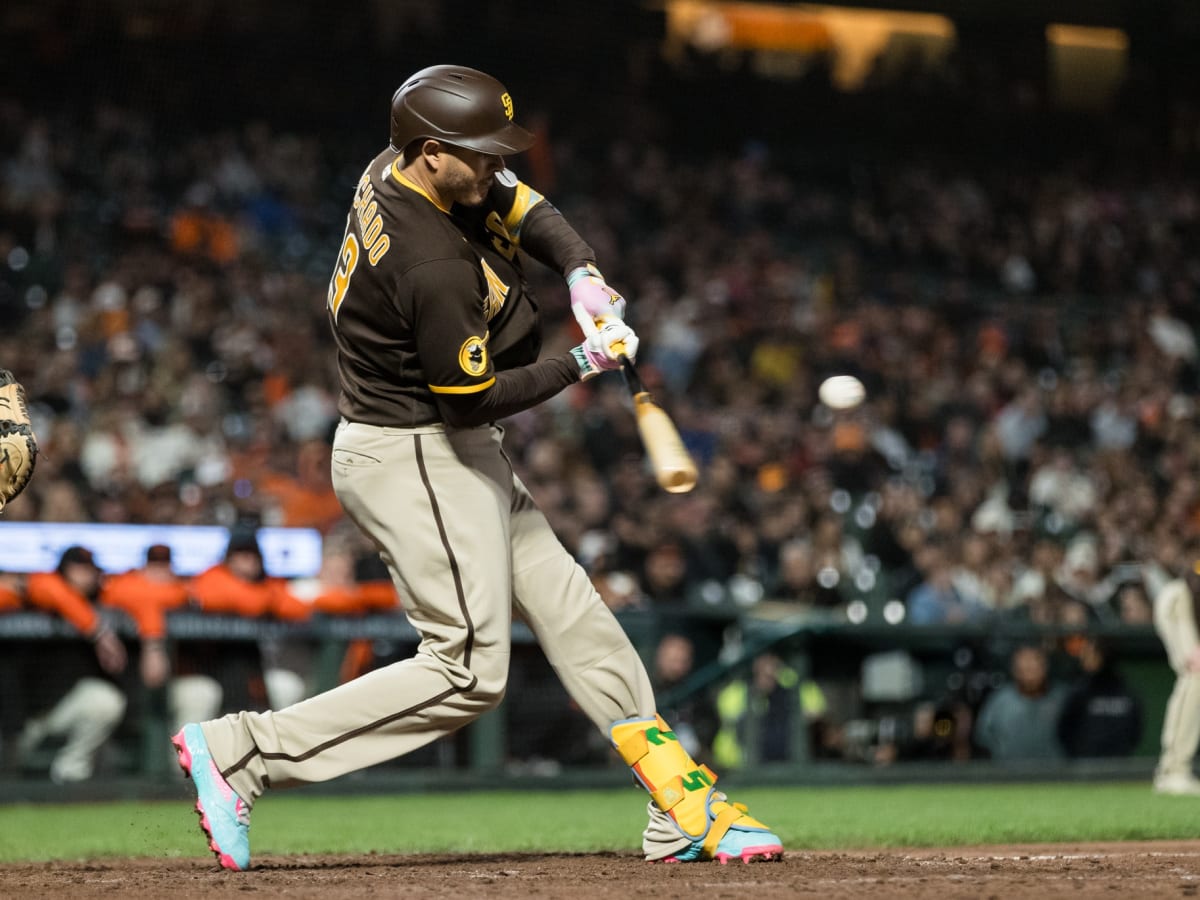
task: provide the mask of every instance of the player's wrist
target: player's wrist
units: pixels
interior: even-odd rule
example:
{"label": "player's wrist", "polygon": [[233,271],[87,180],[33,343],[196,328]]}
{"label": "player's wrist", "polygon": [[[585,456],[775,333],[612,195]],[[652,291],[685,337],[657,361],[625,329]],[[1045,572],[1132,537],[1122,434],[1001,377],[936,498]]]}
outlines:
{"label": "player's wrist", "polygon": [[604,277],[594,263],[589,262],[569,270],[566,276],[566,281],[569,288],[573,287],[582,279],[591,277],[597,279],[604,284]]}
{"label": "player's wrist", "polygon": [[577,368],[580,381],[586,381],[598,375],[603,371],[593,360],[588,349],[583,343],[570,349],[570,355]]}

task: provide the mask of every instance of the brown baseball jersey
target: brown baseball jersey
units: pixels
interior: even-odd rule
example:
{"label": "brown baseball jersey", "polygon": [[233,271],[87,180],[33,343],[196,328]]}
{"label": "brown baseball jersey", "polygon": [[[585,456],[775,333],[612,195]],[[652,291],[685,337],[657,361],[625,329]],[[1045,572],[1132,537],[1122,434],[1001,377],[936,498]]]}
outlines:
{"label": "brown baseball jersey", "polygon": [[443,208],[400,172],[400,157],[386,150],[369,165],[357,187],[337,267],[329,288],[327,307],[338,349],[337,360],[343,388],[338,409],[348,421],[385,426],[412,427],[444,421],[459,426],[487,423],[535,405],[579,379],[578,367],[568,353],[536,363],[541,344],[538,307],[525,282],[519,251],[526,240],[528,252],[562,272],[593,260],[592,251],[545,200],[506,169],[497,175],[484,206]]}

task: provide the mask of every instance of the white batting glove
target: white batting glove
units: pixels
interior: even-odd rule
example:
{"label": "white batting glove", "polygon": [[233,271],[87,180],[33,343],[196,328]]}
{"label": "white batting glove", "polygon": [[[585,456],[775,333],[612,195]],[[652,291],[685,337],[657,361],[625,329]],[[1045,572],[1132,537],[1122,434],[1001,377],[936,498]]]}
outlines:
{"label": "white batting glove", "polygon": [[620,358],[624,356],[632,360],[636,358],[639,340],[634,330],[616,318],[603,318],[596,322],[588,319],[589,328],[585,327],[586,340],[571,351],[580,369],[582,380],[587,380],[603,372],[620,368]]}
{"label": "white batting glove", "polygon": [[624,297],[608,285],[597,267],[593,263],[573,270],[567,275],[567,282],[570,292],[572,309],[578,314],[580,310],[592,319],[612,317],[623,321],[625,315],[626,301]]}

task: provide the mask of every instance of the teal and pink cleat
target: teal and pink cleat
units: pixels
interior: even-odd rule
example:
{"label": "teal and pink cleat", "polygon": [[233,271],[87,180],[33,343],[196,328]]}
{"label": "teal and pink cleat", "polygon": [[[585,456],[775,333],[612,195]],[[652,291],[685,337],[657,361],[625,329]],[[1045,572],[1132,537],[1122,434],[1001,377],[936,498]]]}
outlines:
{"label": "teal and pink cleat", "polygon": [[240,871],[248,868],[250,864],[249,830],[251,809],[236,793],[221,775],[211,754],[199,724],[188,724],[170,740],[178,753],[178,761],[186,776],[192,781],[197,793],[196,811],[200,818],[201,827],[208,838],[210,848],[223,868]]}
{"label": "teal and pink cleat", "polygon": [[769,861],[783,859],[782,841],[773,833],[763,828],[732,825],[722,836],[711,856],[704,850],[704,840],[697,840],[688,847],[661,860],[667,863],[697,862],[712,859],[725,866],[731,859],[738,859],[747,864],[755,860]]}

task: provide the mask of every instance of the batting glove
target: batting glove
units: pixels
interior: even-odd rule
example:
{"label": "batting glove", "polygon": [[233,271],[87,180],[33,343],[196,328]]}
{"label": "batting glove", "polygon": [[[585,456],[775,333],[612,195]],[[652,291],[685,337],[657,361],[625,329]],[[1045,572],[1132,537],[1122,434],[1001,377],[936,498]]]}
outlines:
{"label": "batting glove", "polygon": [[616,318],[604,317],[597,321],[595,326],[589,330],[586,340],[571,351],[580,369],[581,380],[587,380],[605,371],[620,369],[620,357],[624,356],[632,360],[636,358],[639,340],[634,330]]}
{"label": "batting glove", "polygon": [[611,287],[607,285],[603,276],[595,265],[589,264],[572,270],[567,276],[567,283],[569,288],[572,308],[577,314],[581,311],[591,318],[613,317],[619,320],[625,319],[626,299]]}

